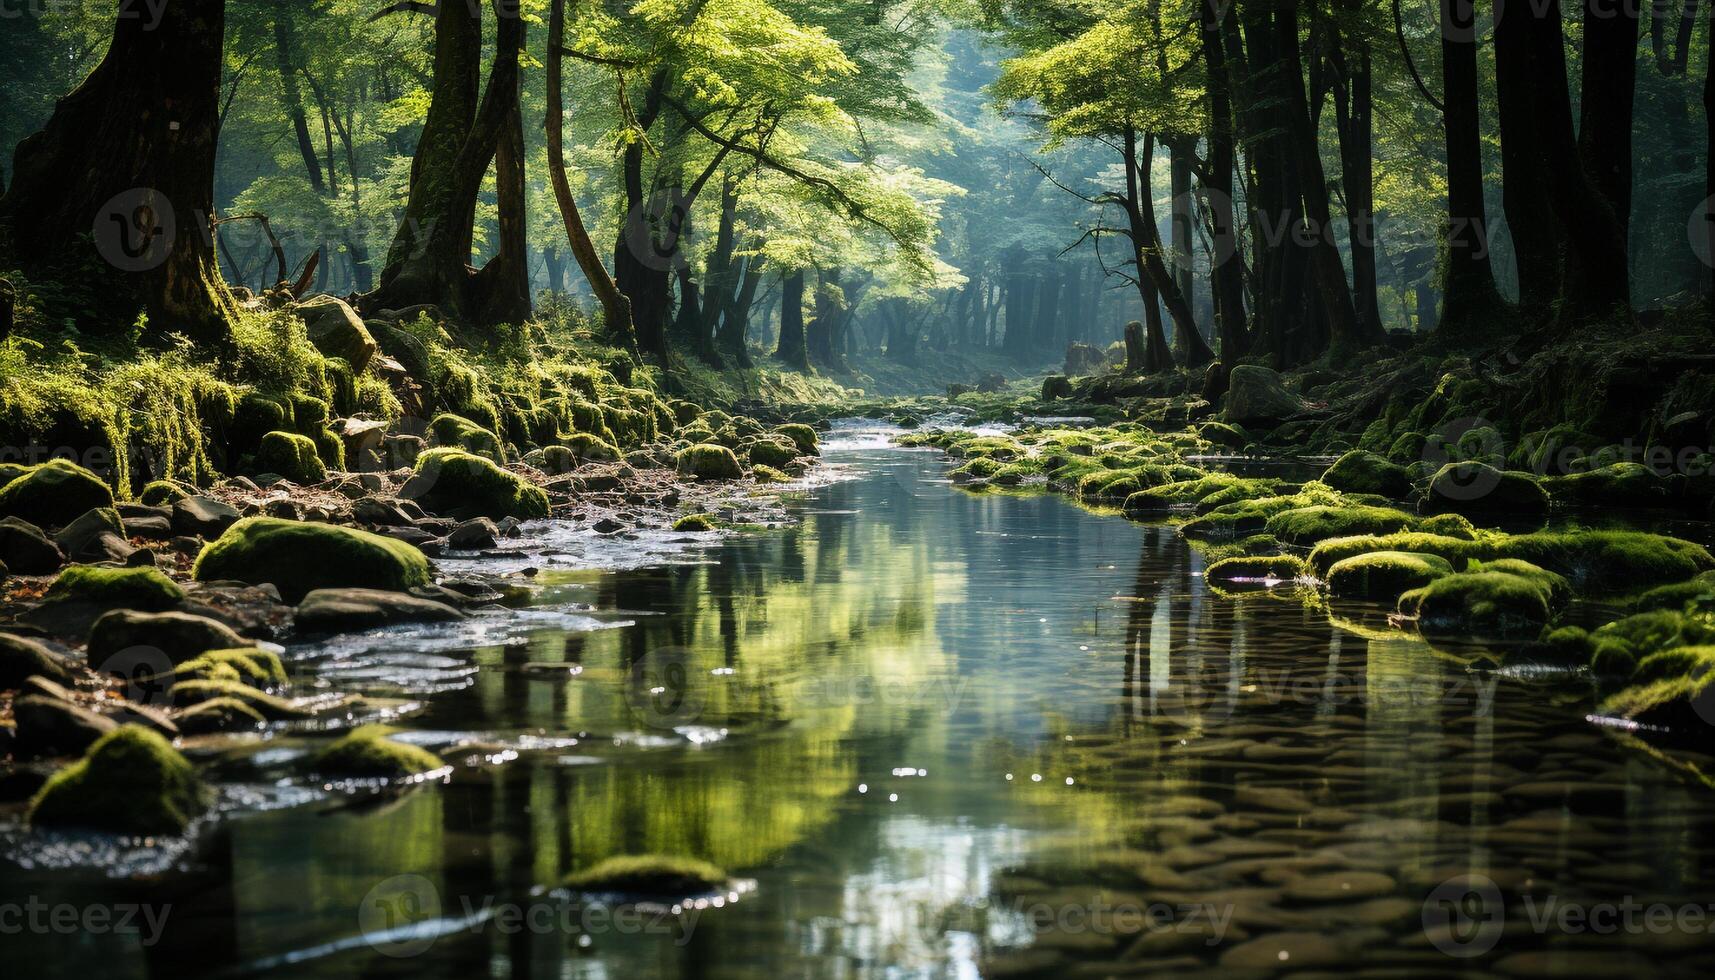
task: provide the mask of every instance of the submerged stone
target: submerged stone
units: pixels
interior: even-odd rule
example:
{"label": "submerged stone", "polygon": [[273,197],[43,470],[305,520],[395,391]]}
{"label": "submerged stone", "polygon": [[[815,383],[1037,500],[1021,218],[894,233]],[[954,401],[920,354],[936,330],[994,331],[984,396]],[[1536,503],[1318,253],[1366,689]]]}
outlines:
{"label": "submerged stone", "polygon": [[388,737],[396,730],[380,725],[367,725],[354,730],[320,751],[315,758],[315,766],[323,776],[397,779],[419,775],[442,768],[445,764],[437,755],[420,747],[396,741]]}

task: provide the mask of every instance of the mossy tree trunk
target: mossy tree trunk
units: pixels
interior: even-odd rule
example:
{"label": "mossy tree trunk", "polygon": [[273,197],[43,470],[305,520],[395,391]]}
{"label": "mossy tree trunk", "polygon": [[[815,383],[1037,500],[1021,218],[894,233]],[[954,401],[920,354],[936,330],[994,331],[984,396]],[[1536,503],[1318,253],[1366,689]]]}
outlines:
{"label": "mossy tree trunk", "polygon": [[795,269],[782,276],[780,334],[775,356],[789,366],[808,373],[810,367],[803,314],[803,300],[806,278],[804,270]]}
{"label": "mossy tree trunk", "polygon": [[130,329],[139,310],[147,312],[151,335],[183,334],[214,344],[229,343],[234,303],[219,273],[212,238],[213,180],[218,140],[225,0],[177,0],[160,8],[158,23],[135,15],[126,3],[118,4],[113,40],[103,60],[84,82],[59,102],[44,129],[21,142],[16,150],[13,181],[0,203],[0,260],[20,267],[34,278],[55,279],[82,286],[96,307],[97,322],[79,324],[92,332]]}
{"label": "mossy tree trunk", "polygon": [[1221,358],[1228,364],[1247,353],[1250,345],[1244,293],[1244,264],[1237,236],[1234,198],[1235,138],[1230,76],[1227,68],[1224,33],[1237,30],[1230,7],[1205,0],[1200,5],[1201,52],[1204,64],[1211,119],[1210,131],[1207,137],[1209,158],[1206,172],[1199,177],[1208,203],[1214,250],[1210,273]]}

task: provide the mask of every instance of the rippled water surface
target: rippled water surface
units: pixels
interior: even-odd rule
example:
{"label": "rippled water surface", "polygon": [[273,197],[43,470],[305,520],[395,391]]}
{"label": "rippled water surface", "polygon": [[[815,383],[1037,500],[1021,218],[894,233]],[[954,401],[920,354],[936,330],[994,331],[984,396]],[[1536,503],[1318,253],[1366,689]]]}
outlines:
{"label": "rippled water surface", "polygon": [[[544,609],[438,636],[421,632],[293,651],[304,679],[376,699],[420,743],[443,750],[465,740],[450,780],[387,796],[302,784],[291,764],[307,743],[292,738],[206,751],[246,804],[204,828],[179,867],[118,879],[97,868],[6,868],[5,891],[47,904],[138,903],[166,913],[162,935],[0,936],[22,975],[179,977],[267,972],[299,976],[803,977],[1253,975],[1362,966],[1378,974],[1705,975],[1714,964],[1713,795],[1586,722],[1591,690],[1577,677],[1482,670],[1393,632],[1374,608],[1317,609],[1285,593],[1220,598],[1203,586],[1200,559],[1171,531],[1093,514],[1052,496],[975,496],[949,488],[937,458],[856,438],[828,454],[853,477],[806,495],[795,527],[726,538],[667,565],[614,573],[550,571]],[[654,852],[704,857],[735,875],[727,892],[678,911],[573,901],[552,886],[607,856]]]}

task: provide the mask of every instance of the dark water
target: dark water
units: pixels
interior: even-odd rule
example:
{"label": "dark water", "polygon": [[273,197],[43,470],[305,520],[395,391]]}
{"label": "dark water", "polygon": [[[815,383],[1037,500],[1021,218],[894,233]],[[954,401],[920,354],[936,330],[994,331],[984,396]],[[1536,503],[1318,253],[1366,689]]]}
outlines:
{"label": "dark water", "polygon": [[[204,751],[268,809],[241,806],[206,828],[179,866],[118,880],[95,868],[4,867],[4,900],[70,908],[135,903],[167,916],[160,936],[0,932],[10,976],[181,977],[250,972],[333,977],[808,977],[1250,975],[1362,966],[1377,974],[1649,975],[1706,973],[1713,964],[1715,795],[1588,723],[1589,684],[1574,677],[1486,671],[1393,632],[1372,607],[1325,610],[1294,595],[1214,596],[1200,579],[1201,561],[1173,532],[1088,513],[1056,497],[974,496],[949,489],[933,455],[869,447],[831,453],[858,475],[811,494],[794,529],[734,537],[678,566],[558,577],[554,597],[595,611],[529,631],[523,641],[452,652],[323,650],[299,658],[326,686],[399,701],[402,725],[434,748],[474,736],[489,745],[455,753],[452,779],[397,795],[326,793],[293,775],[294,738]],[[729,893],[673,913],[575,903],[552,885],[608,856],[652,852],[704,857],[736,876]]]}

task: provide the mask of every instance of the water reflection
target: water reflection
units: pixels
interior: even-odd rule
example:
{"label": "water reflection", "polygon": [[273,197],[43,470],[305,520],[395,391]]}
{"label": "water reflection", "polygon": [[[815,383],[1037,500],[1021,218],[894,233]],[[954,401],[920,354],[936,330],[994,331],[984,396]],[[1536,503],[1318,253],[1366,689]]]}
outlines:
{"label": "water reflection", "polygon": [[[253,971],[318,976],[953,976],[1307,968],[1356,962],[1406,973],[1554,969],[1569,949],[1587,974],[1615,966],[1673,972],[1702,967],[1703,936],[1620,938],[1517,928],[1522,898],[1688,900],[1708,892],[1710,800],[1583,725],[1579,681],[1480,674],[1393,633],[1331,626],[1327,611],[1284,594],[1217,597],[1202,585],[1202,559],[1170,531],[1092,515],[1054,497],[976,496],[950,490],[933,456],[868,447],[840,454],[861,476],[810,494],[793,529],[729,538],[687,563],[613,574],[550,573],[551,599],[583,618],[526,631],[428,665],[452,678],[425,691],[417,671],[351,670],[344,654],[304,659],[335,687],[420,698],[424,707],[403,723],[431,745],[474,740],[453,780],[393,799],[342,798],[222,820],[184,872],[119,882],[90,871],[3,870],[6,891],[52,902],[126,901],[171,904],[166,932],[155,945],[115,936],[21,936],[46,975],[184,976]],[[757,883],[740,901],[659,922],[570,908],[546,888],[608,856],[651,852],[698,856]],[[1482,957],[1450,956],[1423,927],[1424,901],[1442,881],[1467,872],[1486,875],[1506,901],[1506,941]],[[423,934],[382,934],[374,917],[406,901],[434,912]]]}

